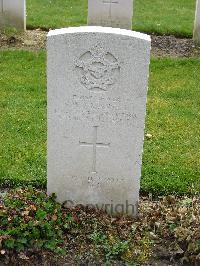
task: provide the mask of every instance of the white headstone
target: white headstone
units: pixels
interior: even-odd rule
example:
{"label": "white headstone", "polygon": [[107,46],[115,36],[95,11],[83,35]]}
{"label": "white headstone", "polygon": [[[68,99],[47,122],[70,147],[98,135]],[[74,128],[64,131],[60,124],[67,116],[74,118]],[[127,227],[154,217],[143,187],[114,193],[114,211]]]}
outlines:
{"label": "white headstone", "polygon": [[124,212],[133,215],[137,215],[137,204],[139,195],[144,129],[150,55],[150,36],[135,32],[113,28],[95,27],[88,27],[70,28],[51,31],[48,35],[48,44],[47,48],[48,56],[48,193],[56,193],[60,202],[68,201],[74,204],[95,205],[112,213]]}
{"label": "white headstone", "polygon": [[26,4],[25,0],[0,0],[0,28],[10,27],[14,27],[18,29],[25,30],[26,28]]}
{"label": "white headstone", "polygon": [[99,26],[103,26],[119,28],[126,29],[132,29],[133,4],[133,0],[88,0],[88,25]]}
{"label": "white headstone", "polygon": [[197,0],[196,5],[196,14],[195,18],[194,31],[193,37],[195,42],[200,43],[200,0]]}

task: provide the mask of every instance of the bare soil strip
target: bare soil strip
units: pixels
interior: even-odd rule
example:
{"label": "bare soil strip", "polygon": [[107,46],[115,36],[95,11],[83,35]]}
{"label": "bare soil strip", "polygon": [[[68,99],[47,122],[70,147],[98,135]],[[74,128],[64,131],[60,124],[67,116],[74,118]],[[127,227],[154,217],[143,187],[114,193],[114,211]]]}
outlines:
{"label": "bare soil strip", "polygon": [[[152,35],[152,55],[156,57],[196,57],[200,56],[200,46],[194,44],[193,39],[181,38],[177,38],[173,36],[160,36]],[[24,33],[16,34],[12,34],[7,35],[1,32],[0,33],[0,50],[15,49],[21,49],[33,51],[38,51],[42,49],[46,49],[46,40],[47,32],[39,29],[34,30],[28,30]]]}

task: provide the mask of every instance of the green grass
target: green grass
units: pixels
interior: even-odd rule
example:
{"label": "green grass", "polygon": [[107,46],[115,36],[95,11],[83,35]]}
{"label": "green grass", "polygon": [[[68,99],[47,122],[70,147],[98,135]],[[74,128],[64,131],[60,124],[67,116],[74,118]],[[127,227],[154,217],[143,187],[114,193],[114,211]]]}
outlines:
{"label": "green grass", "polygon": [[27,0],[27,28],[42,28],[46,29],[53,28],[59,28],[71,26],[75,26],[86,25],[87,21],[87,0],[33,0]]}
{"label": "green grass", "polygon": [[[157,194],[178,193],[176,194],[189,193],[192,191],[200,191],[200,139],[199,135],[200,129],[200,77],[199,73],[200,65],[200,59],[152,59],[151,66],[150,86],[148,98],[148,109],[146,123],[146,132],[154,136],[149,140],[145,139],[145,144],[143,160],[142,183],[142,192]],[[45,185],[46,181],[46,89],[45,64],[46,66],[45,52],[36,53],[25,51],[5,51],[0,53],[0,82],[1,86],[0,103],[0,136],[1,140],[0,153],[0,183],[3,185],[13,185],[26,184],[29,182],[40,186]]]}
{"label": "green grass", "polygon": [[45,158],[46,140],[46,115],[45,108],[46,104],[45,63],[45,56],[43,52],[38,54],[20,51],[16,52],[0,52],[0,86],[1,90],[0,99],[0,137],[1,141],[0,150],[0,183],[7,183],[11,185],[22,182],[32,180],[39,183],[44,182],[46,174],[46,162]]}
{"label": "green grass", "polygon": [[167,34],[165,35],[173,34],[173,35],[190,37],[192,36],[193,28],[195,13],[195,6],[196,0],[137,0],[135,2],[135,12],[134,25],[134,29],[143,32],[153,32],[159,34]]}
{"label": "green grass", "polygon": [[[166,0],[168,1],[160,0],[134,0],[134,6],[133,29],[142,32],[153,32],[159,34],[174,34],[174,35],[190,37],[192,36],[195,8],[195,0]],[[56,28],[85,25],[87,24],[87,0],[27,0],[27,24],[28,28],[44,28],[42,29]]]}
{"label": "green grass", "polygon": [[142,190],[146,192],[152,192],[155,194],[163,194],[173,192],[179,194],[185,192],[200,191],[200,98],[200,77],[199,73],[200,65],[200,59],[154,59],[151,63],[151,67],[150,86],[148,98],[148,108],[146,126],[146,131],[154,136],[152,139],[145,142],[142,186]]}

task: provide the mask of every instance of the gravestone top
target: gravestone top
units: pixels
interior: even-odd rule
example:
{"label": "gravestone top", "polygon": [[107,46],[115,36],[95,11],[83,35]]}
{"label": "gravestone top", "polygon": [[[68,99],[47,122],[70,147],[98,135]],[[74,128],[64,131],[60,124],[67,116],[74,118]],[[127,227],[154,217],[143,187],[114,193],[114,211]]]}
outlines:
{"label": "gravestone top", "polygon": [[125,213],[132,215],[137,215],[137,204],[139,197],[139,183],[141,172],[143,142],[149,65],[150,59],[150,37],[145,34],[113,28],[95,27],[86,27],[61,29],[49,32],[47,42],[48,118],[48,185],[47,190],[49,194],[56,193],[59,203],[68,202],[75,205],[79,204],[88,205],[106,210],[112,214]]}
{"label": "gravestone top", "polygon": [[119,28],[132,29],[133,6],[133,0],[88,0],[88,25],[104,26],[111,27]]}
{"label": "gravestone top", "polygon": [[92,26],[83,26],[79,27],[73,27],[57,29],[49,31],[48,36],[48,37],[58,35],[74,33],[102,33],[123,35],[127,36],[144,40],[151,42],[151,38],[149,35],[142,33],[125,29],[114,28],[110,27]]}

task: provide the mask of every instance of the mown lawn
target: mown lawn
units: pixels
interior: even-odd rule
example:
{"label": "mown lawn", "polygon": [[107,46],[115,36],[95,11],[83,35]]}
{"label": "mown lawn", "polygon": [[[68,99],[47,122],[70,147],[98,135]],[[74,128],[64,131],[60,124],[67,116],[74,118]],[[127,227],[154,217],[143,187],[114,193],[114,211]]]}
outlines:
{"label": "mown lawn", "polygon": [[1,141],[0,150],[0,184],[6,184],[10,185],[33,180],[37,183],[44,183],[46,172],[46,110],[45,112],[46,104],[45,53],[39,53],[39,54],[20,51],[14,51],[10,52],[0,52],[0,86],[1,90],[0,97],[0,137]]}
{"label": "mown lawn", "polygon": [[[173,34],[179,36],[185,36],[190,37],[192,36],[195,8],[195,0],[169,0],[165,1],[161,0],[134,0],[134,6],[133,29],[138,31],[147,32],[152,32],[160,34]],[[87,0],[33,0],[27,0],[27,24],[28,28],[42,28],[46,29],[53,28],[58,28],[72,26],[87,25]]]}
{"label": "mown lawn", "polygon": [[171,192],[179,194],[183,192],[191,192],[200,191],[200,99],[200,77],[199,73],[200,67],[200,58],[195,59],[155,59],[151,61],[151,71],[146,124],[146,132],[153,135],[152,139],[145,141],[142,187],[142,191],[153,192],[153,194],[163,194]]}
{"label": "mown lawn", "polygon": [[[145,140],[142,177],[142,191],[159,195],[170,193],[175,193],[179,194],[200,191],[200,138],[199,134],[200,130],[200,77],[199,73],[200,65],[200,59],[152,59],[151,65],[150,86],[148,100],[148,109],[146,123],[146,133],[152,134],[152,138]],[[26,184],[30,182],[39,186],[44,186],[46,183],[46,78],[45,73],[46,57],[45,52],[36,53],[25,51],[2,51],[0,54],[0,84],[1,89],[0,100],[0,136],[1,140],[0,153],[0,185],[13,185]]]}

